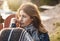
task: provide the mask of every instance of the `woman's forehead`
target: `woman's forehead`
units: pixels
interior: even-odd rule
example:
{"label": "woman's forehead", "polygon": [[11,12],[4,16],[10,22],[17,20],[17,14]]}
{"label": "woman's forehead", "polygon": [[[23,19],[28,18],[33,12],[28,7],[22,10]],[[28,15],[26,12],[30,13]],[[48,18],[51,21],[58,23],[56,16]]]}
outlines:
{"label": "woman's forehead", "polygon": [[19,14],[20,15],[26,15],[27,17],[28,14],[22,10],[21,10]]}

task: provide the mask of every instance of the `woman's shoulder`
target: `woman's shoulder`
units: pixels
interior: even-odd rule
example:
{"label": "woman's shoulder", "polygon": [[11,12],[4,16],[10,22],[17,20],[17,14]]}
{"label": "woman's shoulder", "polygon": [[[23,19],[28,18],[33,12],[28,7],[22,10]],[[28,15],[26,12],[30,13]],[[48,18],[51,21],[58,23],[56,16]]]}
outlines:
{"label": "woman's shoulder", "polygon": [[48,33],[48,32],[44,33],[39,33],[39,35],[48,36],[49,36]]}
{"label": "woman's shoulder", "polygon": [[45,41],[50,41],[49,38],[49,37],[48,33],[42,33],[38,36]]}

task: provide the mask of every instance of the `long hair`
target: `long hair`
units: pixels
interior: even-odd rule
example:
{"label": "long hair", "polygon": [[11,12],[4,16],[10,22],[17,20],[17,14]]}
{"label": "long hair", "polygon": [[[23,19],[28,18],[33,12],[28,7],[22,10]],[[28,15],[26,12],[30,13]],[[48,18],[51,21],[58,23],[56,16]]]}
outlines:
{"label": "long hair", "polygon": [[21,5],[17,12],[17,16],[19,19],[19,14],[21,10],[22,10],[33,19],[32,24],[35,25],[33,26],[39,30],[37,31],[43,32],[44,33],[48,31],[44,28],[44,27],[41,21],[40,17],[40,13],[37,6],[35,4],[31,3],[25,3]]}

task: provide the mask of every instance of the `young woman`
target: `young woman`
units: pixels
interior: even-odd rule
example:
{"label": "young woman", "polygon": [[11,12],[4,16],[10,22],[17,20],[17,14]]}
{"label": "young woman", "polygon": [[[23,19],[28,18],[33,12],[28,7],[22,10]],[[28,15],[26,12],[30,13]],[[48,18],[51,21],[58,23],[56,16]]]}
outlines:
{"label": "young woman", "polygon": [[19,19],[20,27],[25,29],[33,38],[35,41],[49,41],[49,37],[47,31],[44,27],[42,23],[41,24],[40,14],[39,16],[39,11],[36,5],[31,3],[26,3],[22,4],[18,10],[16,15],[17,19],[18,21]]}
{"label": "young woman", "polygon": [[1,30],[0,33],[0,41],[33,41],[32,37],[23,29],[19,28],[5,28]]}

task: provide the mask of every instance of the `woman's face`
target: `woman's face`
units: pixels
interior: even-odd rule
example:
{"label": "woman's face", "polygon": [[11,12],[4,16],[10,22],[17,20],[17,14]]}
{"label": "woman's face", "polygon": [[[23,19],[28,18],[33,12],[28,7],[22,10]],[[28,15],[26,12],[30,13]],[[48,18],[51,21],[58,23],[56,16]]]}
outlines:
{"label": "woman's face", "polygon": [[23,27],[27,26],[31,23],[33,19],[31,18],[30,17],[30,16],[26,14],[22,9],[19,14],[19,18],[20,26]]}

